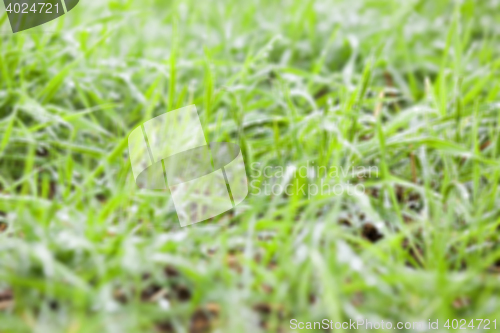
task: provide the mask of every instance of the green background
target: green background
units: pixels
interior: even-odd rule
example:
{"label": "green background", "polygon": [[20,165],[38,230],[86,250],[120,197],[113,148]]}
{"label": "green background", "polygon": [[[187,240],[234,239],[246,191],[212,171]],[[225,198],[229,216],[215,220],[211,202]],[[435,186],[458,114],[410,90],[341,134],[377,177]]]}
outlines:
{"label": "green background", "polygon": [[[364,319],[372,321],[429,321],[452,319],[499,319],[500,301],[499,195],[500,157],[499,10],[499,1],[294,0],[272,1],[82,1],[72,11],[48,25],[12,35],[5,12],[0,15],[0,317],[0,332],[279,332],[290,332],[289,320],[306,321]],[[128,158],[127,135],[138,125],[158,114],[196,103],[208,141],[237,142],[243,150],[249,176],[257,187],[264,179],[251,170],[251,165],[300,167],[313,162],[321,166],[377,166],[378,177],[341,176],[337,183],[363,183],[366,191],[359,195],[258,195],[256,189],[236,210],[206,222],[181,229],[168,192],[139,190],[134,183]],[[290,175],[300,185],[319,181],[298,175]]]}

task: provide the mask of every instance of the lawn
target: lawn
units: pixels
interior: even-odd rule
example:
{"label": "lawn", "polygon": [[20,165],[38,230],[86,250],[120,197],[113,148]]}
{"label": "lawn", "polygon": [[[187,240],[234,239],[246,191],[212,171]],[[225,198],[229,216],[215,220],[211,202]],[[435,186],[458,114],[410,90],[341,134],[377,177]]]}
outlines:
{"label": "lawn", "polygon": [[[498,191],[500,168],[500,2],[493,0],[365,0],[137,1],[127,0],[81,1],[74,10],[48,24],[12,35],[3,4],[0,13],[0,332],[324,332],[328,329],[295,330],[291,322],[350,321],[391,322],[395,331],[396,322],[439,322],[439,331],[452,331],[453,319],[469,331],[483,329],[487,320],[492,331],[500,317],[500,195]],[[236,142],[243,152],[251,193],[233,210],[208,221],[181,228],[169,191],[138,188],[129,163],[128,135],[140,124],[154,117],[195,103],[208,142]],[[331,331],[355,331],[346,326]],[[357,331],[370,331],[364,324]],[[333,191],[322,191],[326,183]]]}

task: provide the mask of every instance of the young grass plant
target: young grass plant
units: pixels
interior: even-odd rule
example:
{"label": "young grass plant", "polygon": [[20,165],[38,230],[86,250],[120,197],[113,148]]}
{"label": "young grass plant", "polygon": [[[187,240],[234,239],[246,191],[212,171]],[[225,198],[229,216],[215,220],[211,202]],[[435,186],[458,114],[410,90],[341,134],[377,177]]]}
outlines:
{"label": "young grass plant", "polygon": [[[290,319],[306,323],[326,319],[338,322],[361,319],[373,322],[436,322],[442,329],[447,319],[490,319],[490,329],[500,313],[498,274],[500,265],[498,184],[500,175],[499,86],[499,34],[495,24],[500,18],[495,1],[299,0],[263,1],[112,1],[83,3],[40,33],[0,34],[0,332],[209,332],[291,332]],[[234,211],[182,229],[168,192],[139,189],[133,180],[127,149],[127,135],[137,126],[159,114],[196,103],[208,141],[235,141],[244,152],[251,193]],[[300,171],[310,165],[347,170],[372,167],[379,171],[369,178],[362,173],[343,172],[325,178],[337,184],[363,185],[363,191],[313,194],[308,189],[321,185],[321,178],[298,172],[271,177],[274,184],[290,188],[290,193],[265,193],[266,167]],[[8,23],[4,12],[0,17],[1,32]]]}

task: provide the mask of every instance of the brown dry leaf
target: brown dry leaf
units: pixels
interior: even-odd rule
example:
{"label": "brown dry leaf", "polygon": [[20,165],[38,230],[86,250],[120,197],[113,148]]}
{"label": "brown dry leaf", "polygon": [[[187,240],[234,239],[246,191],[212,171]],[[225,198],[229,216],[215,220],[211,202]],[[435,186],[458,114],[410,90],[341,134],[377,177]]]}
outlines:
{"label": "brown dry leaf", "polygon": [[[189,332],[192,333],[206,333],[210,332],[211,328],[211,322],[213,317],[214,317],[211,312],[206,309],[199,309],[194,312],[192,317],[191,319],[191,323]],[[213,304],[212,307],[214,306]]]}
{"label": "brown dry leaf", "polygon": [[270,314],[272,311],[272,306],[268,303],[258,303],[253,306],[253,309],[261,314],[266,315]]}
{"label": "brown dry leaf", "polygon": [[500,260],[496,261],[488,270],[489,272],[494,273],[500,273]]}
{"label": "brown dry leaf", "polygon": [[4,310],[8,309],[12,307],[14,302],[14,298],[12,290],[8,289],[1,292],[0,293],[0,310]]}
{"label": "brown dry leaf", "polygon": [[261,319],[259,323],[261,328],[265,329],[269,329],[269,325],[268,322],[269,316],[274,314],[276,315],[281,319],[285,318],[284,313],[284,307],[281,305],[274,305],[264,302],[260,302],[262,303],[258,303],[253,306],[253,310],[259,313],[260,315],[260,319]]}
{"label": "brown dry leaf", "polygon": [[352,295],[351,303],[356,307],[358,307],[362,305],[364,301],[364,297],[363,293],[359,292],[355,292],[353,296]]}
{"label": "brown dry leaf", "polygon": [[363,227],[362,233],[363,237],[367,239],[371,242],[374,243],[378,241],[383,238],[383,236],[374,225],[370,223],[366,223]]}
{"label": "brown dry leaf", "polygon": [[175,332],[174,327],[170,321],[164,321],[156,324],[155,328],[158,333],[173,333]]}
{"label": "brown dry leaf", "polygon": [[456,309],[462,309],[469,306],[470,304],[470,298],[464,297],[459,297],[453,301],[453,307]]}
{"label": "brown dry leaf", "polygon": [[179,277],[180,275],[179,271],[174,267],[170,265],[169,265],[164,268],[164,273],[168,278],[172,278]]}
{"label": "brown dry leaf", "polygon": [[218,317],[220,313],[220,307],[218,304],[214,303],[208,303],[206,306],[206,310],[214,317]]}
{"label": "brown dry leaf", "polygon": [[115,289],[113,293],[113,298],[117,301],[122,304],[126,304],[128,302],[128,298],[124,291],[121,289]]}
{"label": "brown dry leaf", "polygon": [[226,262],[229,267],[238,273],[242,273],[243,268],[242,267],[237,256],[235,254],[231,254],[230,252],[226,258]]}
{"label": "brown dry leaf", "polygon": [[217,251],[217,248],[213,247],[214,248],[209,248],[207,251],[207,255],[211,257],[214,256]]}
{"label": "brown dry leaf", "polygon": [[158,293],[162,292],[163,291],[162,287],[156,284],[151,284],[141,291],[141,300],[144,302],[149,302],[153,301]]}
{"label": "brown dry leaf", "polygon": [[273,288],[270,286],[266,284],[262,284],[261,287],[266,294],[271,294],[273,292]]}
{"label": "brown dry leaf", "polygon": [[178,300],[182,302],[185,302],[190,300],[192,295],[191,296],[191,291],[187,287],[183,285],[178,285],[180,286],[174,286],[174,291],[176,295]]}

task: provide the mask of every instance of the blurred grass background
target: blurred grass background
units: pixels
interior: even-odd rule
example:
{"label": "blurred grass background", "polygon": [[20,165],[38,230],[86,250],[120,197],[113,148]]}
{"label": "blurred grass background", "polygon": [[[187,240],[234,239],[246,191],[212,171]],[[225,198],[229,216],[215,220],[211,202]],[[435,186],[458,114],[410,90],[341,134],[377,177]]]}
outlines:
{"label": "blurred grass background", "polygon": [[[499,193],[500,160],[499,103],[500,1],[349,0],[213,1],[82,1],[74,10],[55,22],[13,36],[2,8],[0,21],[0,332],[289,332],[292,317],[300,321],[367,319],[373,321],[440,321],[441,328],[446,319],[500,318]],[[196,103],[208,141],[231,141],[241,145],[253,184],[263,184],[249,166],[303,166],[312,161],[321,166],[377,166],[379,175],[365,180],[348,174],[338,182],[362,182],[367,191],[357,196],[258,195],[256,190],[234,211],[207,222],[181,229],[168,192],[139,190],[134,183],[128,158],[127,136],[137,125],[163,112]],[[316,180],[294,175],[302,185]]]}

